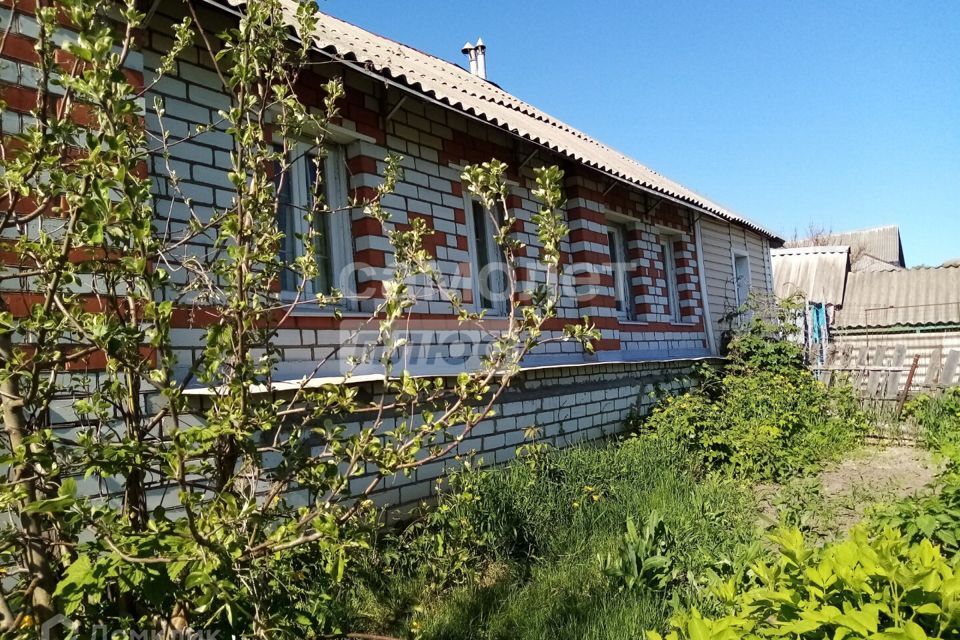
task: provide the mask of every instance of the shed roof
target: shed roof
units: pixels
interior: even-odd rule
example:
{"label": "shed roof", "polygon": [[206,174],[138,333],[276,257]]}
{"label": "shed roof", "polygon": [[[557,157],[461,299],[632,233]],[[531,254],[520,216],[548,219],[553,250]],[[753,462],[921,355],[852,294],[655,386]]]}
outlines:
{"label": "shed roof", "polygon": [[846,284],[850,249],[846,246],[814,246],[777,249],[771,251],[774,280],[774,291],[779,298],[788,298],[798,293],[802,294],[808,301],[837,305],[843,304]]}
{"label": "shed roof", "polygon": [[[725,220],[745,226],[778,242],[783,240],[754,222],[662,175],[508,93],[495,84],[472,74],[458,65],[378,35],[322,12],[314,38],[318,48],[347,63],[355,62],[359,71],[377,74],[450,107],[491,124],[529,141],[638,187],[673,198]],[[242,6],[247,0],[205,0],[221,8]],[[296,0],[281,0],[288,10],[291,24],[295,24]]]}
{"label": "shed roof", "polygon": [[960,324],[960,267],[938,267],[888,271],[851,273],[848,277],[843,307],[836,314],[835,326],[839,328],[912,326]]}
{"label": "shed roof", "polygon": [[833,245],[845,245],[850,247],[851,257],[855,262],[865,254],[892,265],[905,266],[900,233],[898,225],[890,225],[867,229],[836,233],[832,233],[812,238],[787,242],[786,246],[808,246],[812,244]]}
{"label": "shed roof", "polygon": [[852,258],[851,271],[855,272],[876,271],[892,271],[901,270],[905,268],[899,265],[890,263],[879,259],[869,254],[865,253],[853,259]]}

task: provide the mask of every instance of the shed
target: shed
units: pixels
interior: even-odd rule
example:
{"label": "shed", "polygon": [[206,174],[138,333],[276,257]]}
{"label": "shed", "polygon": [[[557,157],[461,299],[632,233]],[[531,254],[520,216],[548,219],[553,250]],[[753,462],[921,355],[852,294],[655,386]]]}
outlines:
{"label": "shed", "polygon": [[771,251],[774,273],[774,289],[777,296],[784,299],[800,294],[808,301],[838,306],[843,303],[849,264],[850,247],[846,246],[813,246],[776,249]]}

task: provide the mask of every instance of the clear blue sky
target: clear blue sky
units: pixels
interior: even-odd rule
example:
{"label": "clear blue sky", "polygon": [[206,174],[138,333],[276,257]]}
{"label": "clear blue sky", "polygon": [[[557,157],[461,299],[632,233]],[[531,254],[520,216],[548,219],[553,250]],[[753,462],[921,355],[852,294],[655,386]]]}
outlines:
{"label": "clear blue sky", "polygon": [[462,63],[461,46],[481,35],[488,46],[489,77],[510,92],[676,180],[788,237],[815,226],[837,231],[887,224],[900,224],[908,264],[935,264],[960,256],[960,0],[800,0],[604,1],[318,0],[323,11],[451,61]]}

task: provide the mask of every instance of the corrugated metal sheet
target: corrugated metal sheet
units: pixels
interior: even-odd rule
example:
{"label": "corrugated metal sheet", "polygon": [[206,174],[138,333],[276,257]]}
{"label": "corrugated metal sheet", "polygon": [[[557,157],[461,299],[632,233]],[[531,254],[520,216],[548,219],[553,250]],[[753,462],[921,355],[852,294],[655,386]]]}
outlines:
{"label": "corrugated metal sheet", "polygon": [[849,246],[814,246],[771,250],[774,281],[774,291],[779,298],[788,298],[798,293],[803,295],[808,301],[824,303],[838,306],[843,304],[847,282],[849,255]]}
{"label": "corrugated metal sheet", "polygon": [[871,256],[881,261],[895,265],[904,266],[902,246],[899,227],[895,225],[886,226],[840,233],[831,233],[812,239],[807,239],[787,242],[785,246],[792,247],[809,246],[814,243],[825,245],[845,245],[850,247],[852,260],[856,261],[865,254]]}
{"label": "corrugated metal sheet", "polygon": [[839,328],[866,327],[880,327],[960,324],[960,267],[940,267],[881,272],[849,273],[843,306],[836,314],[835,326]]}
{"label": "corrugated metal sheet", "polygon": [[[779,237],[752,221],[706,198],[556,119],[455,64],[375,34],[323,13],[314,39],[318,47],[337,58],[358,63],[363,70],[376,72],[439,101],[453,108],[474,116],[523,138],[632,184],[678,199],[728,221],[740,224],[780,242]],[[244,4],[247,0],[206,0],[223,8],[224,1],[235,8]],[[297,5],[293,0],[282,0],[292,12]]]}
{"label": "corrugated metal sheet", "polygon": [[894,271],[903,269],[904,267],[886,262],[867,254],[863,254],[852,261],[851,267],[851,271],[855,272],[884,271]]}

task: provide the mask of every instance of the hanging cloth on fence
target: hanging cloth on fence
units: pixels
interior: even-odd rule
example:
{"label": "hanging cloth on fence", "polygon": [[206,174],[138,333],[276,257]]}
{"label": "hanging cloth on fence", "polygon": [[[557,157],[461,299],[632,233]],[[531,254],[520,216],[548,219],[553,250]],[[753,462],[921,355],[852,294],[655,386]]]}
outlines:
{"label": "hanging cloth on fence", "polygon": [[822,342],[826,327],[826,320],[825,305],[822,303],[812,303],[811,308],[813,341],[818,343]]}
{"label": "hanging cloth on fence", "polygon": [[827,319],[827,312],[825,303],[811,303],[810,307],[811,323],[811,336],[812,342],[817,348],[817,359],[819,365],[825,365],[827,350],[829,339],[829,327]]}

